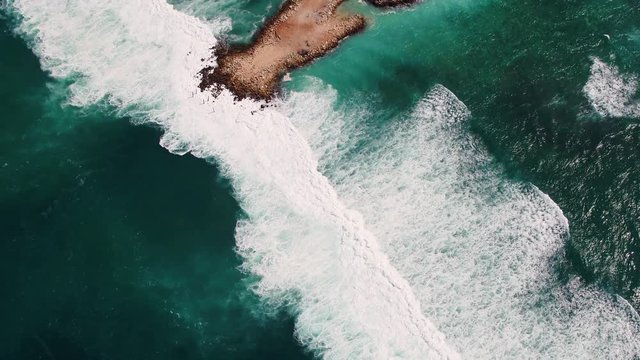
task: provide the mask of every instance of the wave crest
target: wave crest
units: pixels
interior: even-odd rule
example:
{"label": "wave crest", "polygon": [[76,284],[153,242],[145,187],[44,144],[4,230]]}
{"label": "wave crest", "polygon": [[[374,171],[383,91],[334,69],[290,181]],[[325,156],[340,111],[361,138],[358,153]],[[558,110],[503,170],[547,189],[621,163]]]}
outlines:
{"label": "wave crest", "polygon": [[293,307],[297,315],[296,334],[305,345],[327,358],[404,358],[413,359],[458,357],[441,334],[423,314],[412,290],[380,250],[375,237],[365,228],[362,216],[344,206],[328,180],[317,171],[317,161],[306,141],[288,119],[276,109],[260,109],[260,104],[249,101],[235,102],[227,91],[216,98],[197,90],[197,72],[206,65],[215,65],[209,50],[216,42],[211,26],[177,11],[161,0],[81,1],[64,0],[30,1],[17,0],[13,4],[22,17],[20,32],[31,39],[44,69],[59,78],[75,78],[69,102],[77,107],[104,101],[135,122],[157,124],[165,131],[160,144],[175,154],[189,153],[218,162],[232,182],[238,199],[248,218],[238,224],[236,238],[239,253],[245,258],[244,268],[260,276],[255,290],[268,300]]}

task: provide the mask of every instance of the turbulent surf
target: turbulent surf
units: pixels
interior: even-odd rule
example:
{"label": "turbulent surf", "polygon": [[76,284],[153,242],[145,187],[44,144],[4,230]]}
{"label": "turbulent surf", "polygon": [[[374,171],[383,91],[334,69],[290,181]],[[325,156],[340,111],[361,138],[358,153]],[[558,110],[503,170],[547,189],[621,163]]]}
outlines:
{"label": "turbulent surf", "polygon": [[[234,192],[246,216],[238,222],[236,233],[237,252],[244,258],[244,269],[258,278],[252,288],[270,306],[288,310],[296,317],[296,338],[315,354],[328,359],[582,358],[591,356],[629,358],[640,355],[638,316],[625,301],[586,284],[578,277],[558,280],[553,269],[563,265],[561,251],[570,231],[566,218],[550,198],[532,185],[506,180],[479,142],[470,135],[465,124],[472,114],[450,90],[437,84],[415,106],[413,112],[396,117],[382,128],[370,129],[361,125],[370,114],[363,99],[361,108],[343,108],[336,104],[335,91],[316,80],[310,80],[303,91],[289,92],[269,108],[250,100],[237,101],[226,91],[215,97],[198,89],[200,69],[216,65],[210,49],[230,27],[221,5],[194,5],[182,7],[195,14],[220,12],[215,21],[206,21],[179,11],[163,0],[106,1],[17,0],[10,3],[19,24],[17,29],[39,57],[43,68],[56,78],[70,81],[68,104],[79,107],[100,104],[137,124],[150,124],[162,128],[161,146],[176,154],[191,154],[219,165],[233,184]],[[596,105],[604,111],[618,111],[618,106]]]}
{"label": "turbulent surf", "polygon": [[313,139],[324,168],[349,206],[362,212],[373,233],[381,240],[383,249],[413,288],[425,312],[465,358],[605,358],[614,352],[622,358],[632,358],[638,354],[638,315],[624,299],[604,293],[575,276],[563,281],[557,278],[555,268],[563,266],[562,247],[569,236],[569,225],[562,212],[550,198],[533,186],[505,180],[480,143],[469,134],[465,124],[471,114],[464,104],[442,85],[435,86],[417,105],[413,112],[394,121],[378,135],[365,138],[369,150],[365,152],[354,151],[354,147],[362,146],[351,138],[334,135],[343,131],[359,133],[356,122],[367,112],[343,110],[325,115],[319,112],[313,123],[299,112],[302,104],[312,102],[316,94],[323,91],[316,81],[314,92],[293,94],[289,111],[296,124]]}
{"label": "turbulent surf", "polygon": [[158,124],[166,132],[160,143],[170,151],[181,154],[189,152],[199,157],[219,162],[231,179],[248,218],[238,224],[237,235],[238,251],[246,258],[246,269],[262,277],[256,291],[270,301],[294,307],[297,318],[297,336],[307,346],[329,358],[394,358],[456,358],[457,354],[423,314],[408,284],[389,263],[358,213],[344,207],[326,178],[317,171],[316,161],[305,141],[287,119],[276,110],[260,110],[260,104],[247,101],[236,103],[228,92],[215,99],[197,90],[197,74],[215,41],[212,28],[158,0],[114,3],[53,1],[38,3],[24,1],[13,4],[22,17],[21,32],[31,39],[44,67],[56,77],[77,79],[71,89],[70,103],[79,106],[104,101],[135,121]]}

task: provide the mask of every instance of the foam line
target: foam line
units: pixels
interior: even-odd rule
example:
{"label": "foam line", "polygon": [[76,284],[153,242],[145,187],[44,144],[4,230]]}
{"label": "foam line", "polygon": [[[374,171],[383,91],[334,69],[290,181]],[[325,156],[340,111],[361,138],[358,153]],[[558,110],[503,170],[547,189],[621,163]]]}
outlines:
{"label": "foam line", "polygon": [[[326,108],[332,100],[332,90],[313,80],[307,91],[290,93],[286,107],[297,127],[313,141],[315,152],[324,161],[321,166],[349,207],[360,211],[391,262],[409,282],[428,318],[432,320],[465,359],[497,359],[547,358],[570,359],[599,358],[634,359],[640,355],[640,318],[623,299],[587,285],[577,276],[573,276],[565,283],[558,278],[555,269],[563,264],[563,244],[569,235],[569,224],[557,205],[536,187],[508,180],[491,159],[481,143],[467,131],[466,122],[471,115],[465,105],[443,86],[436,86],[419,102],[412,114],[400,116],[380,131],[358,128],[367,113],[360,110]],[[300,104],[306,104],[306,108],[325,107],[324,111],[316,111],[316,118],[307,118],[300,110]],[[340,132],[359,135],[335,137]]]}
{"label": "foam line", "polygon": [[234,102],[228,92],[214,100],[209,94],[197,92],[197,72],[210,62],[200,60],[209,56],[211,46],[216,43],[212,24],[205,24],[159,0],[92,1],[88,0],[18,0],[11,2],[22,18],[19,31],[30,42],[44,69],[57,78],[76,79],[70,90],[70,103],[78,107],[102,101],[140,123],[155,123],[165,130],[160,144],[176,154],[191,153],[199,157],[217,161],[232,181],[237,197],[249,218],[238,225],[236,237],[239,252],[245,259],[244,268],[262,277],[255,290],[269,302],[288,306],[297,315],[296,334],[305,345],[329,359],[421,359],[430,358],[455,359],[459,355],[446,342],[442,335],[424,315],[412,290],[379,248],[376,238],[366,228],[361,214],[346,208],[327,179],[318,172],[316,159],[308,144],[289,120],[276,109],[259,110],[260,104],[248,101]]}

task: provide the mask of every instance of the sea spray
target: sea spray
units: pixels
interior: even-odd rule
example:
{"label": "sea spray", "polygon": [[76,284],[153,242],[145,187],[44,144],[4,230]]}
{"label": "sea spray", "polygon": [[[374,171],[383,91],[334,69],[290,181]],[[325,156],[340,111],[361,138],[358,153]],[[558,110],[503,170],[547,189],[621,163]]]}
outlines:
{"label": "sea spray", "polygon": [[308,347],[327,358],[397,358],[414,359],[459,357],[423,313],[409,285],[390,264],[360,215],[344,206],[327,179],[317,171],[317,162],[305,140],[284,116],[274,109],[261,109],[260,104],[248,101],[234,102],[228,91],[215,98],[197,90],[198,71],[206,65],[215,65],[214,60],[206,60],[216,42],[212,26],[177,11],[163,1],[60,1],[16,1],[12,3],[22,19],[18,31],[31,43],[45,70],[55,77],[76,80],[70,88],[70,104],[77,106],[105,103],[136,122],[157,124],[165,131],[160,144],[178,155],[190,152],[198,157],[217,161],[233,183],[236,194],[249,218],[239,224],[237,232],[238,250],[245,258],[245,268],[263,278],[256,286],[257,292],[273,303],[286,303],[295,309],[297,337]]}
{"label": "sea spray", "polygon": [[[410,283],[427,315],[459,350],[464,358],[609,358],[632,359],[640,354],[639,318],[633,309],[622,299],[585,284],[578,276],[571,276],[567,281],[559,280],[555,269],[563,264],[563,244],[569,236],[569,226],[562,212],[552,200],[534,186],[507,180],[479,142],[467,130],[466,123],[471,114],[464,104],[442,85],[435,86],[416,106],[413,113],[399,116],[382,130],[362,129],[363,118],[370,115],[357,108],[334,109],[326,104],[334,99],[333,90],[313,80],[307,91],[290,93],[285,106],[293,122],[311,139],[318,156],[326,161],[321,165],[349,206],[360,211],[394,265]],[[320,107],[326,110],[312,112],[318,116],[309,120],[300,110],[300,104],[306,104],[305,109]],[[339,131],[351,132],[354,136],[335,137]]]}
{"label": "sea spray", "polygon": [[[222,163],[248,216],[237,228],[237,242],[247,270],[262,276],[255,290],[273,304],[289,304],[297,316],[296,334],[307,346],[329,358],[423,358],[426,354],[451,351],[427,319],[432,319],[464,357],[544,357],[557,358],[604,357],[631,358],[638,353],[637,317],[623,301],[584,284],[578,277],[564,283],[555,278],[553,266],[561,261],[562,242],[568,235],[568,226],[558,207],[533,186],[505,181],[477,142],[463,128],[470,111],[444,87],[438,87],[417,105],[414,113],[387,127],[384,137],[370,136],[354,123],[371,112],[332,112],[332,99],[320,96],[316,88],[306,95],[295,94],[277,106],[291,115],[291,121],[274,110],[261,111],[258,104],[247,102],[234,103],[227,92],[215,101],[205,93],[194,92],[195,70],[214,62],[202,61],[215,41],[212,24],[203,24],[158,1],[137,1],[105,4],[97,2],[14,2],[23,19],[20,31],[30,39],[45,68],[57,77],[79,79],[72,88],[71,103],[80,106],[104,101],[136,121],[156,123],[166,131],[161,144],[176,154],[192,153]],[[347,207],[343,206],[327,180],[318,174],[315,158],[323,159],[320,167],[327,172]],[[385,252],[409,284],[399,277],[380,250]],[[306,100],[304,111],[295,101],[298,95]],[[316,156],[309,153],[308,142],[316,149]],[[309,113],[310,103],[319,106]]]}

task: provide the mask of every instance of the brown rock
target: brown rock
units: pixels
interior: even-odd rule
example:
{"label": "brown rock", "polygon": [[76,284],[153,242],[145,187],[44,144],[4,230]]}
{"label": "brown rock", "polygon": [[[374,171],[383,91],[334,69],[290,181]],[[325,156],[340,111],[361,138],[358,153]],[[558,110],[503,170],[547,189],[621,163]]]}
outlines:
{"label": "brown rock", "polygon": [[[218,64],[217,68],[207,67],[201,71],[202,79],[200,86],[201,90],[211,89],[216,96],[224,86],[234,93],[237,99],[249,98],[269,100],[277,91],[280,80],[285,73],[308,63],[332,50],[345,38],[364,29],[366,20],[362,15],[341,13],[337,7],[345,0],[287,0],[276,15],[267,21],[250,45],[246,46],[220,46],[214,51]],[[375,6],[384,7],[411,4],[417,0],[366,0]]]}

